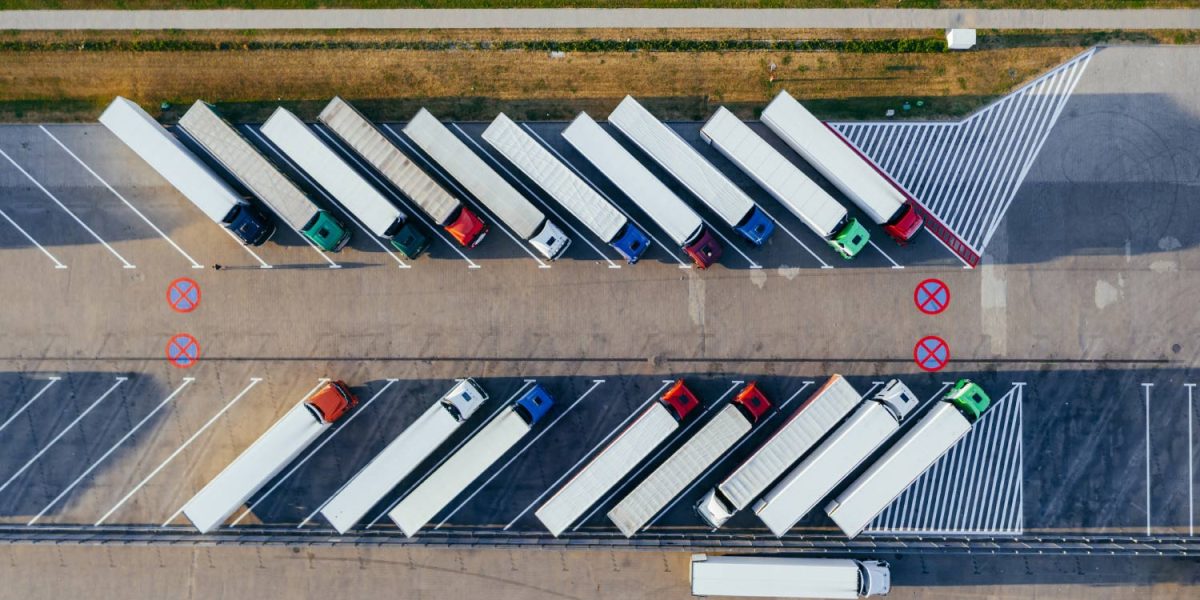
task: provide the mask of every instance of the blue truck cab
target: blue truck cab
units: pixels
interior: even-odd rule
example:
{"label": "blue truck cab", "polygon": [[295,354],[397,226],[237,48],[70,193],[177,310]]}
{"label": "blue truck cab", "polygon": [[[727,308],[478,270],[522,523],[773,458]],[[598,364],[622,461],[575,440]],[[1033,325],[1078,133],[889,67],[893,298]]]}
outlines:
{"label": "blue truck cab", "polygon": [[553,400],[549,393],[539,384],[535,384],[531,389],[515,402],[514,406],[517,411],[531,427],[534,425],[548,413],[553,404]]}
{"label": "blue truck cab", "polygon": [[748,240],[756,246],[762,246],[773,233],[776,226],[775,222],[759,207],[755,205],[742,222],[735,227],[735,231]]}
{"label": "blue truck cab", "polygon": [[236,205],[225,218],[225,227],[233,232],[245,245],[258,246],[266,242],[277,231],[274,223],[262,213],[245,203]]}
{"label": "blue truck cab", "polygon": [[629,264],[636,264],[651,244],[648,236],[632,223],[628,221],[614,239],[609,243],[614,248],[626,259]]}

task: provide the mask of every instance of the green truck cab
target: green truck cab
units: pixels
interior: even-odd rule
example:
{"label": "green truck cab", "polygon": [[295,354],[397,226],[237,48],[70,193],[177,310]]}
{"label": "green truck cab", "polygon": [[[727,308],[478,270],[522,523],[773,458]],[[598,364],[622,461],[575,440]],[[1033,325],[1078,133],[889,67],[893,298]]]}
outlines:
{"label": "green truck cab", "polygon": [[405,222],[403,225],[389,240],[392,246],[408,259],[415,259],[427,249],[430,243],[430,239],[416,225],[411,222]]}
{"label": "green truck cab", "polygon": [[847,217],[827,242],[846,260],[854,258],[869,242],[869,232],[856,218]]}
{"label": "green truck cab", "polygon": [[990,398],[979,385],[967,379],[960,379],[946,394],[943,399],[954,405],[969,422],[973,424],[984,414],[991,404]]}
{"label": "green truck cab", "polygon": [[302,234],[322,250],[330,252],[337,252],[344,248],[350,238],[350,233],[344,224],[323,210],[318,210],[306,226],[301,230]]}

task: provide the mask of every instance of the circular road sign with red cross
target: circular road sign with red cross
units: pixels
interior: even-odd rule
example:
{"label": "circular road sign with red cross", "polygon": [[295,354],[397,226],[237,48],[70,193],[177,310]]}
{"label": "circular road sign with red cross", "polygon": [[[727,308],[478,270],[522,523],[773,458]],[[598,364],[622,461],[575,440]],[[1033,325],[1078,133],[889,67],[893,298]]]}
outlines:
{"label": "circular road sign with red cross", "polygon": [[166,296],[167,301],[172,310],[181,313],[188,313],[193,311],[198,307],[201,297],[200,287],[195,281],[189,278],[184,277],[173,280],[167,287]]}
{"label": "circular road sign with red cross", "polygon": [[180,368],[188,368],[197,363],[200,355],[200,346],[197,340],[189,334],[183,333],[173,336],[168,342],[166,348],[166,356],[173,366]]}
{"label": "circular road sign with red cross", "polygon": [[920,339],[914,347],[913,357],[918,367],[928,372],[936,372],[944,368],[950,359],[950,350],[948,344],[941,338],[937,336],[927,336]]}
{"label": "circular road sign with red cross", "polygon": [[919,283],[914,292],[914,303],[921,312],[928,315],[936,315],[944,311],[949,305],[951,296],[947,285],[941,280],[934,278],[930,278]]}

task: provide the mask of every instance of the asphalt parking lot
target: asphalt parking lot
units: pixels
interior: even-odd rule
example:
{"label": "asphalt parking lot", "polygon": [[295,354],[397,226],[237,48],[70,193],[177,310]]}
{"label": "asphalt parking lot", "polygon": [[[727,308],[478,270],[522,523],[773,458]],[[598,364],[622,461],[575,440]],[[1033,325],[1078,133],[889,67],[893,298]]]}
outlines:
{"label": "asphalt parking lot", "polygon": [[[1114,48],[1096,52],[975,270],[969,270],[931,235],[900,249],[872,226],[877,247],[846,263],[737,170],[695,139],[699,124],[672,124],[776,216],[782,229],[759,251],[721,231],[732,246],[718,267],[692,270],[681,253],[660,243],[638,265],[625,265],[597,239],[577,239],[563,260],[543,264],[524,243],[495,230],[479,248],[464,252],[437,238],[428,256],[410,262],[385,252],[360,230],[344,252],[323,256],[287,230],[263,247],[244,249],[177,194],[99,125],[3,126],[0,132],[0,280],[7,292],[0,318],[0,383],[0,520],[16,526],[122,524],[183,525],[178,508],[322,378],[346,379],[364,402],[253,500],[238,524],[326,527],[312,512],[458,377],[475,377],[491,392],[491,404],[468,425],[477,425],[531,379],[547,386],[558,402],[550,417],[431,523],[430,528],[539,530],[528,508],[664,383],[678,376],[692,382],[707,408],[719,405],[738,381],[758,380],[773,400],[794,407],[808,383],[842,372],[864,393],[876,382],[899,375],[925,400],[958,377],[970,377],[1020,409],[995,413],[977,448],[912,490],[905,507],[952,499],[965,507],[958,522],[897,506],[878,529],[915,535],[931,532],[1194,534],[1194,399],[1197,361],[1196,272],[1197,106],[1180,73],[1196,71],[1195,48]],[[650,532],[706,532],[690,506],[781,420],[779,415],[756,429],[652,525]],[[537,123],[529,128],[638,220],[638,213],[557,137],[561,123]],[[912,362],[913,344],[927,333],[942,336],[952,348],[951,366],[942,373],[922,374]],[[913,288],[928,276],[945,280],[954,296],[946,313],[926,317],[913,307]],[[187,276],[204,290],[198,310],[174,313],[164,299],[169,281]],[[168,338],[183,331],[195,336],[201,348],[196,366],[176,370],[163,357]],[[1006,474],[973,472],[969,459],[999,445],[1021,457]],[[739,514],[730,531],[765,535],[753,517]],[[574,535],[614,529],[598,511]],[[817,515],[802,522],[796,533],[830,531],[830,522]],[[536,201],[555,206],[519,176],[506,175]],[[476,142],[484,124],[457,124],[459,135]],[[962,496],[962,481],[983,482],[975,496]]]}

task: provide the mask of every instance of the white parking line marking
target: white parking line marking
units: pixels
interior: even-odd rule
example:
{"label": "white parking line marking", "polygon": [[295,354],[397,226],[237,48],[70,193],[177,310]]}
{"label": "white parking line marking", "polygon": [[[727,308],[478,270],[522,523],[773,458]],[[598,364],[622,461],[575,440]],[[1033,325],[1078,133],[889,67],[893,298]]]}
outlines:
{"label": "white parking line marking", "polygon": [[122,262],[123,268],[130,269],[136,268],[135,265],[131,264],[84,222],[64,205],[57,197],[48,190],[4,151],[0,149],[0,154],[40,190],[107,249],[117,258]]}
{"label": "white parking line marking", "polygon": [[225,405],[222,409],[211,418],[149,474],[94,523],[94,527],[102,524],[127,501],[163,469],[177,456],[233,406],[239,401],[256,385],[263,379],[255,377],[250,379],[251,383]]}
{"label": "white parking line marking", "polygon": [[473,492],[440,521],[434,528],[435,530],[441,527],[460,510],[467,504],[508,467],[577,406],[583,400],[607,380],[593,380],[593,385],[563,411],[522,448],[500,467]]}
{"label": "white parking line marking", "polygon": [[825,261],[789,229],[785,227],[782,223],[763,207],[759,204],[759,209],[776,224],[777,228],[785,233],[810,255],[820,263],[822,269],[831,269],[836,268]]}
{"label": "white parking line marking", "polygon": [[1188,453],[1188,487],[1189,509],[1189,535],[1195,535],[1194,520],[1195,511],[1194,504],[1194,493],[1195,483],[1193,465],[1194,460],[1193,429],[1193,391],[1196,385],[1195,383],[1185,383],[1188,395],[1187,413],[1188,423],[1188,441],[1187,445]]}
{"label": "white parking line marking", "polygon": [[558,486],[566,477],[574,472],[576,468],[591,456],[626,425],[631,419],[640,414],[650,402],[654,401],[665,388],[673,382],[672,380],[663,380],[663,385],[636,408],[619,424],[611,431],[595,446],[590,450],[542,493],[506,525],[502,530],[506,531]]}
{"label": "white parking line marking", "polygon": [[[622,490],[625,483],[640,481],[640,476],[646,469],[655,464],[659,457],[672,445],[665,441],[661,448],[648,460],[631,476],[627,476],[606,495],[602,500],[597,503],[593,509],[571,529],[572,533],[585,524],[600,510],[617,496]],[[744,384],[744,380],[734,380],[730,388],[723,393],[717,401],[713,402],[707,407],[688,424],[672,436],[673,440],[686,440],[687,433],[694,427],[703,420],[704,415],[708,414],[712,409],[721,404],[721,401],[740,385]]]}
{"label": "white parking line marking", "polygon": [[347,157],[359,168],[359,172],[368,176],[376,183],[381,192],[391,197],[393,201],[405,209],[408,216],[415,216],[456,253],[467,262],[470,269],[477,269],[481,267],[474,262],[464,253],[460,250],[457,244],[450,241],[436,224],[420,208],[410,205],[402,195],[394,192],[391,187],[377,176],[370,165],[365,164],[355,153],[352,149],[347,148],[337,139],[328,132],[326,126],[319,124],[314,124],[314,129],[328,140],[332,146],[343,150],[343,156]]}
{"label": "white parking line marking", "polygon": [[[298,168],[253,128],[249,125],[242,125],[242,129],[252,134],[258,139],[277,156],[293,167],[293,169],[312,185],[312,182],[305,173]],[[333,260],[302,232],[296,231],[298,236],[329,264],[329,268],[334,269],[341,268],[341,265]],[[324,193],[324,190],[313,184],[317,191],[329,199],[328,195]],[[340,206],[330,200],[330,202],[336,206],[341,210]],[[373,237],[368,233],[368,237]],[[346,214],[343,209],[343,214]]]}
{"label": "white parking line marking", "polygon": [[44,247],[39,243],[25,230],[21,227],[10,217],[2,210],[0,210],[0,217],[2,217],[8,222],[24,237],[33,244],[46,256],[54,263],[56,269],[67,269],[68,267],[62,263]]}
{"label": "white parking line marking", "polygon": [[1141,389],[1146,391],[1146,535],[1151,535],[1150,530],[1150,516],[1151,512],[1150,507],[1150,390],[1155,385],[1151,383],[1141,384]]}
{"label": "white parking line marking", "polygon": [[789,403],[814,382],[810,381],[805,381],[800,389],[782,403],[769,415],[759,423],[754,424],[751,431],[748,431],[746,435],[714,462],[681,493],[655,516],[650,520],[645,529],[652,527],[655,523],[669,512],[673,506],[691,493],[693,489],[718,468],[744,444],[753,438],[753,433],[757,430],[762,430],[771,419],[780,414]]}
{"label": "white parking line marking", "polygon": [[468,441],[505,409],[510,407],[514,400],[529,386],[537,382],[532,379],[525,379],[521,387],[515,392],[468,435],[461,440],[452,450],[444,454],[441,459],[418,480],[403,492],[400,496],[368,523],[365,529],[370,529],[389,512],[405,497],[424,481]]}
{"label": "white parking line marking", "polygon": [[27,526],[33,525],[82,481],[86,477],[156,414],[176,397],[182,390],[195,381],[195,377],[184,377],[180,385],[118,440],[100,457],[96,460],[81,474],[63,490],[28,522]]}
{"label": "white parking line marking", "polygon": [[[251,504],[231,523],[230,527],[236,526],[260,504],[307,462],[323,447],[332,440],[347,426],[364,411],[389,388],[399,380],[395,378],[388,378],[385,385],[336,428],[316,446],[307,452],[305,456],[301,459],[285,474],[276,481],[270,488]],[[301,402],[307,400],[307,395]]]}
{"label": "white parking line marking", "polygon": [[20,476],[84,418],[114,391],[118,386],[127,381],[128,377],[117,377],[115,383],[78,415],[8,479],[0,488],[0,492],[4,491],[10,484]]}
{"label": "white parking line marking", "polygon": [[510,231],[507,226],[492,213],[484,208],[478,200],[472,201],[473,197],[469,194],[435,162],[427,159],[402,137],[388,124],[383,123],[382,127],[392,134],[392,138],[409,150],[409,157],[424,164],[427,171],[437,174],[441,180],[454,189],[461,201],[469,204],[478,211],[487,216],[496,228],[503,232],[521,249],[538,263],[539,268],[548,270],[552,266],[547,264],[533,252],[529,249],[527,245]]}
{"label": "white parking line marking", "polygon": [[106,188],[121,201],[186,259],[190,262],[192,269],[203,269],[204,267],[195,260],[131,203],[71,150],[61,141],[43,126],[39,124],[39,129],[44,133],[69,155]]}
{"label": "white parking line marking", "polygon": [[652,240],[678,262],[681,268],[691,269],[692,265],[682,260],[671,250],[671,246],[665,245],[653,235],[649,229],[635,219],[574,165],[527,124],[522,123],[522,127],[573,172],[589,185],[618,211],[622,213],[629,221],[633,223]]}
{"label": "white parking line marking", "polygon": [[491,153],[459,127],[458,123],[451,123],[453,129],[458,132],[460,137],[464,138],[482,153],[490,162],[494,168],[498,168],[508,176],[510,181],[517,184],[525,191],[528,198],[536,201],[549,211],[566,227],[608,263],[609,268],[622,268],[619,264],[615,263],[590,241],[588,237],[576,228],[556,211],[533,190],[518,178]]}
{"label": "white parking line marking", "polygon": [[896,269],[902,269],[905,267],[898,263],[884,251],[872,240],[868,240],[868,243],[888,260],[892,264],[891,268]]}
{"label": "white parking line marking", "polygon": [[48,382],[31,398],[14,412],[3,424],[0,424],[0,433],[14,420],[21,414],[56,383],[62,379],[62,377],[55,376],[49,378]]}

